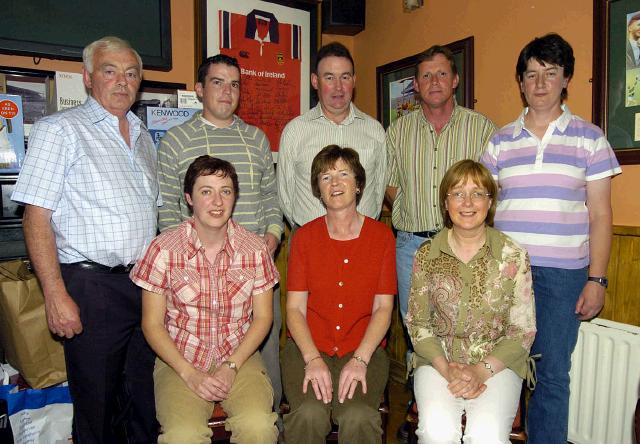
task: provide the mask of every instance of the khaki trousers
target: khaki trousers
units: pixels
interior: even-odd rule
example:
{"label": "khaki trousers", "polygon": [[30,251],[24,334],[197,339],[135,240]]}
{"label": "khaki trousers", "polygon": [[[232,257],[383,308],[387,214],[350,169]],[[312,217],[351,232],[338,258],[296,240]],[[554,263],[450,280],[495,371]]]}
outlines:
{"label": "khaki trousers", "polygon": [[353,444],[370,444],[381,443],[382,430],[381,425],[381,418],[378,408],[387,383],[389,370],[389,359],[385,350],[379,347],[372,356],[367,369],[367,395],[363,394],[359,383],[352,400],[346,399],[343,405],[339,403],[337,397],[340,372],[344,366],[352,358],[352,352],[340,358],[321,353],[322,358],[330,370],[334,389],[331,403],[326,404],[316,399],[313,389],[309,385],[306,395],[301,391],[304,377],[304,361],[300,352],[293,340],[289,339],[283,351],[281,365],[284,391],[290,406],[290,413],[284,416],[285,440],[287,444],[324,444],[326,435],[331,431],[331,419],[339,426],[339,442]]}
{"label": "khaki trousers", "polygon": [[[231,443],[272,444],[277,442],[278,431],[275,425],[277,414],[272,412],[273,392],[260,355],[256,353],[241,366],[233,384],[229,397],[220,403],[228,416],[224,429],[232,432]],[[154,380],[157,418],[161,425],[161,434],[158,440],[158,444],[210,444],[212,433],[207,424],[213,411],[214,403],[203,399],[190,390],[176,372],[161,360],[157,358],[154,373]]]}

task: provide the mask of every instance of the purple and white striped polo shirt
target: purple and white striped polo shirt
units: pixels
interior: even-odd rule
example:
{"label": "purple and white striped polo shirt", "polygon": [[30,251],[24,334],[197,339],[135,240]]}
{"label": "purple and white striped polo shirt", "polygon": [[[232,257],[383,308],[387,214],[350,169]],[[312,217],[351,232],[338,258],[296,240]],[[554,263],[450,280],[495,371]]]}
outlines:
{"label": "purple and white striped polo shirt", "polygon": [[532,265],[557,268],[576,269],[586,267],[589,263],[589,220],[586,202],[586,182],[609,177],[621,173],[620,168],[614,153],[600,128],[573,115],[564,104],[562,115],[552,122],[541,140],[524,128],[525,109],[517,120],[498,131],[491,139],[481,161],[491,172],[500,187],[495,223],[495,227],[510,236],[528,250]]}

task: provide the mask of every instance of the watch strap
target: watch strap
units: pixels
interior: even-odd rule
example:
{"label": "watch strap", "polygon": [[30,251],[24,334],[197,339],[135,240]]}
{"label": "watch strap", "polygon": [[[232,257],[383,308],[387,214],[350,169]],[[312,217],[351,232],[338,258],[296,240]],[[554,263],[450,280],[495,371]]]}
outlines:
{"label": "watch strap", "polygon": [[588,281],[590,281],[595,282],[601,285],[605,288],[609,287],[608,286],[608,279],[604,276],[590,276],[588,277]]}

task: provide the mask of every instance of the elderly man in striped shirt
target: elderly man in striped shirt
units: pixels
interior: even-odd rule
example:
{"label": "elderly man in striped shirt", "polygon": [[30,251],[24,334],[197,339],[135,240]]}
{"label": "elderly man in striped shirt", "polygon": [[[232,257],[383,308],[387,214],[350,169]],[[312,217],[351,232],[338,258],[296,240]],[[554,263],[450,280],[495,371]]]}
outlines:
{"label": "elderly man in striped shirt", "polygon": [[384,146],[384,130],[379,122],[359,110],[351,101],[356,79],[353,60],[348,50],[341,44],[334,42],[320,48],[316,57],[315,69],[311,76],[311,83],[318,93],[319,102],[317,106],[289,122],[283,131],[280,142],[277,173],[280,204],[282,211],[292,227],[301,226],[326,213],[325,208],[312,193],[310,178],[312,161],[317,153],[327,145],[336,144],[342,147],[349,147],[358,152],[360,161],[366,171],[367,187],[357,208],[360,213],[375,219],[379,216],[384,195],[385,184],[386,156]]}

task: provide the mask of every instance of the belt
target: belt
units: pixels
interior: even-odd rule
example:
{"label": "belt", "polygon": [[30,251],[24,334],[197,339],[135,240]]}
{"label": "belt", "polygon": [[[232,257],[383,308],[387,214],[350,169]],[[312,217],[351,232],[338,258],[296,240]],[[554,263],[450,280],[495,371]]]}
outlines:
{"label": "belt", "polygon": [[429,230],[431,231],[413,232],[409,232],[415,236],[426,238],[431,238],[438,234],[440,230]]}
{"label": "belt", "polygon": [[134,263],[126,265],[119,265],[111,267],[107,266],[97,263],[89,261],[81,261],[83,262],[78,262],[64,265],[70,266],[101,273],[120,274],[129,273],[134,266],[136,264]]}

